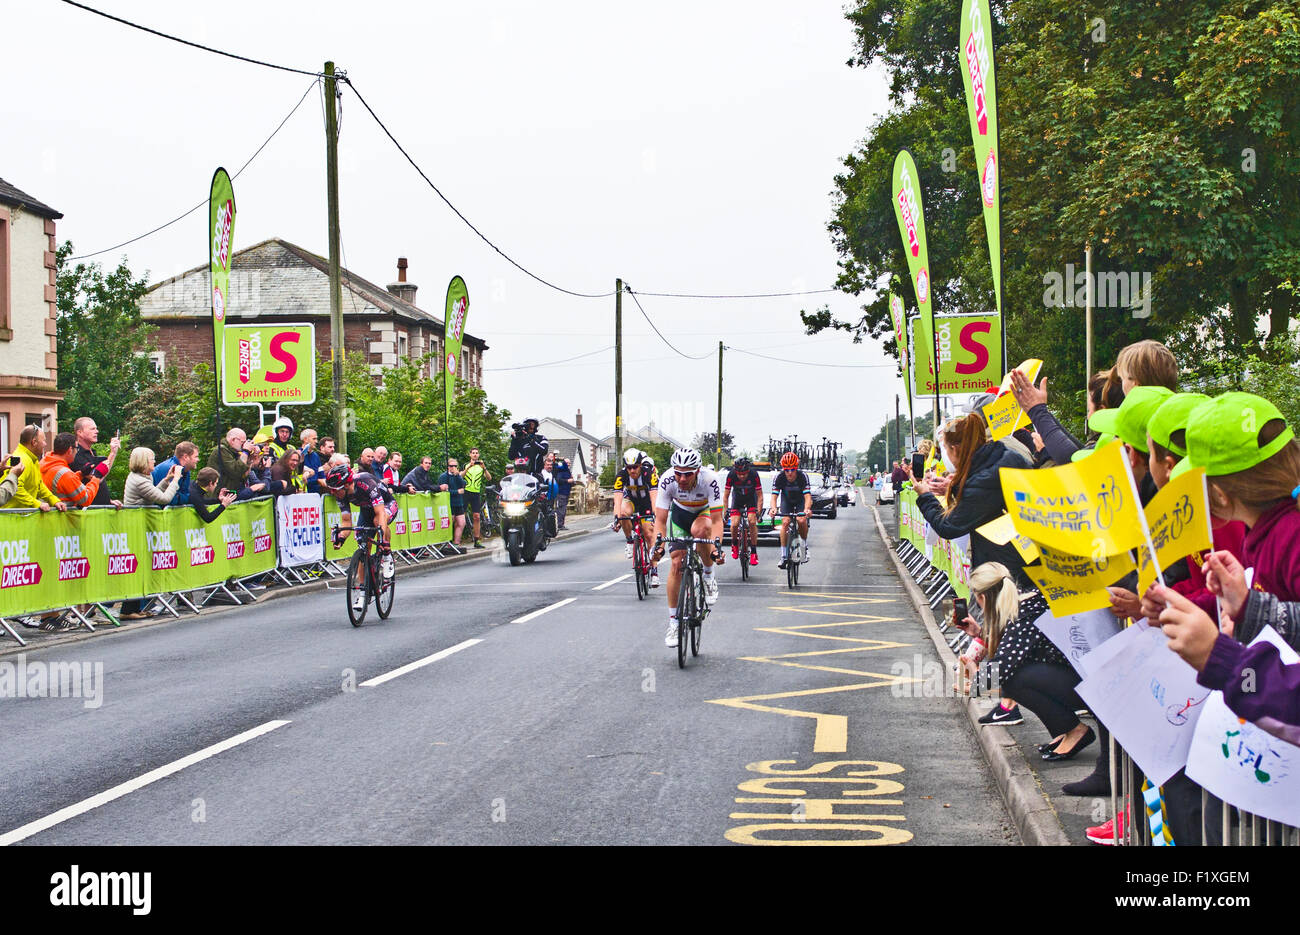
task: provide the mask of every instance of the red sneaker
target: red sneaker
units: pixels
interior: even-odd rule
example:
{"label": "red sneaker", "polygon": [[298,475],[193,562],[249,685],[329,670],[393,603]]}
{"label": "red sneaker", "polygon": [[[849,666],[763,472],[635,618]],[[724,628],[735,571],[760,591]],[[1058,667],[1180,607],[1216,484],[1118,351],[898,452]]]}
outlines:
{"label": "red sneaker", "polygon": [[1115,845],[1117,836],[1122,839],[1124,832],[1124,812],[1116,818],[1108,821],[1101,825],[1087,828],[1085,833],[1088,840],[1097,844],[1111,846]]}
{"label": "red sneaker", "polygon": [[758,556],[756,552],[751,552],[749,558],[750,556],[750,566],[758,566]]}
{"label": "red sneaker", "polygon": [[739,555],[738,545],[733,544],[731,550],[731,556],[733,560],[738,559]]}

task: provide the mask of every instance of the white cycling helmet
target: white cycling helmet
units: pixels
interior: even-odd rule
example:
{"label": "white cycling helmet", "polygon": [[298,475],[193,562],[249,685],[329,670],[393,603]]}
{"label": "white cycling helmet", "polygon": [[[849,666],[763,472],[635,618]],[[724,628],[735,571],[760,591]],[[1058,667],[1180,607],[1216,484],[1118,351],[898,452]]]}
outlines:
{"label": "white cycling helmet", "polygon": [[626,466],[635,466],[641,463],[643,458],[643,453],[634,448],[628,448],[623,455],[623,461]]}
{"label": "white cycling helmet", "polygon": [[689,448],[680,448],[674,451],[671,460],[671,466],[675,469],[679,468],[689,470],[698,470],[701,466],[701,458],[696,450]]}
{"label": "white cycling helmet", "polygon": [[286,416],[283,415],[275,420],[272,427],[273,431],[277,430],[282,427],[288,427],[292,433],[294,426],[291,420]]}

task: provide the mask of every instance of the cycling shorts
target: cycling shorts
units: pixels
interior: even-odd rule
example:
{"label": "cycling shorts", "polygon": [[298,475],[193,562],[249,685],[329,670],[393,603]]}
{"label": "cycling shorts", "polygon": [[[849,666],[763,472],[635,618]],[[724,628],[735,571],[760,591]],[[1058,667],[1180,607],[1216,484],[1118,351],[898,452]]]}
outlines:
{"label": "cycling shorts", "polygon": [[[671,538],[683,538],[692,536],[691,528],[700,516],[708,516],[707,512],[698,514],[684,509],[674,503],[670,509],[667,528],[667,536]],[[689,548],[686,543],[672,543],[669,551],[677,551]]]}

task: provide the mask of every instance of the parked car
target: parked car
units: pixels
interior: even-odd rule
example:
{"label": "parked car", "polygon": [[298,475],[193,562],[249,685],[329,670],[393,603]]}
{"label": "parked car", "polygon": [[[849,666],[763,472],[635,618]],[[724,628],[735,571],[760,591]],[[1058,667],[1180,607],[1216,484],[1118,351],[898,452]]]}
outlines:
{"label": "parked car", "polygon": [[895,498],[895,493],[890,480],[886,477],[882,482],[880,487],[876,491],[877,503],[893,503]]}
{"label": "parked car", "polygon": [[820,472],[807,472],[812,486],[812,516],[837,519],[839,501],[837,488],[831,485]]}

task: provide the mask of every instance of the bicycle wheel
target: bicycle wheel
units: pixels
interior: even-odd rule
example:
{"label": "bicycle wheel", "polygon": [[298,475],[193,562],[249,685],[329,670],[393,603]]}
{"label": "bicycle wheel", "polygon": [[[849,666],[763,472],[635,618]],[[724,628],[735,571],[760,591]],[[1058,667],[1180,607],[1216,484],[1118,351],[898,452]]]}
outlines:
{"label": "bicycle wheel", "polygon": [[386,578],[382,577],[382,569],[376,568],[374,579],[377,585],[377,593],[375,597],[376,609],[381,619],[388,619],[394,603],[395,583],[396,579],[395,573],[392,577]]}
{"label": "bicycle wheel", "polygon": [[[345,595],[349,619],[354,627],[360,627],[367,613],[370,598],[369,579],[367,573],[365,559],[368,553],[368,547],[359,547],[353,554],[349,562]],[[355,606],[355,597],[362,594],[361,605],[359,609]]]}
{"label": "bicycle wheel", "polygon": [[638,600],[643,600],[648,594],[647,565],[644,552],[644,543],[638,533],[634,550],[633,562],[634,566],[634,577]]}
{"label": "bicycle wheel", "polygon": [[746,523],[741,526],[740,533],[742,537],[739,550],[739,559],[742,571],[742,580],[748,580],[749,576],[749,561],[750,547],[748,533],[748,524]]}
{"label": "bicycle wheel", "polygon": [[690,627],[691,654],[698,657],[701,630],[704,617],[707,616],[707,606],[704,602],[702,579],[697,579],[697,599],[703,602],[700,611],[694,618]]}
{"label": "bicycle wheel", "polygon": [[694,598],[692,594],[693,584],[693,575],[688,570],[681,583],[678,602],[677,653],[679,668],[684,668],[685,664],[688,635],[689,622],[694,612]]}
{"label": "bicycle wheel", "polygon": [[791,543],[787,551],[787,583],[789,589],[794,589],[797,583],[797,573],[798,563],[796,559],[796,551],[793,543]]}
{"label": "bicycle wheel", "polygon": [[799,581],[799,569],[805,558],[805,544],[803,538],[798,538],[798,562],[792,561],[790,566],[793,573],[793,587],[797,588]]}

